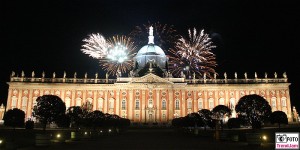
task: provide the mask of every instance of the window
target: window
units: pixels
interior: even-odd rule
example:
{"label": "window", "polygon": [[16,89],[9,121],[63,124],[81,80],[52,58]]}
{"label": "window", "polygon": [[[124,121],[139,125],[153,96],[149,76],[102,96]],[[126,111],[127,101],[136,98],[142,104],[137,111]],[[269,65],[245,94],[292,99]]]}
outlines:
{"label": "window", "polygon": [[98,100],[98,109],[101,110],[103,109],[103,100],[104,99],[100,98]]}
{"label": "window", "polygon": [[282,100],[282,107],[286,107],[286,98],[284,97],[283,96],[281,102]]}
{"label": "window", "polygon": [[187,107],[188,109],[192,109],[192,100],[188,100],[188,104]]}
{"label": "window", "polygon": [[153,107],[153,100],[151,99],[149,99],[148,104],[149,107]]}
{"label": "window", "polygon": [[109,102],[109,108],[112,109],[114,108],[114,99],[110,99]]}
{"label": "window", "polygon": [[166,120],[166,115],[164,114],[162,114],[162,120]]}
{"label": "window", "polygon": [[210,98],[209,101],[209,109],[213,109],[214,107],[214,99]]}
{"label": "window", "polygon": [[164,109],[165,111],[166,107],[166,100],[162,100],[162,109]]}
{"label": "window", "polygon": [[65,101],[66,107],[67,110],[70,106],[70,101],[71,101],[69,97],[66,97]]}
{"label": "window", "polygon": [[178,110],[180,109],[179,104],[179,100],[177,100],[179,99],[175,100],[175,109]]}
{"label": "window", "polygon": [[140,107],[140,101],[137,99],[135,102],[135,109],[139,109]]}
{"label": "window", "polygon": [[203,101],[200,97],[200,99],[198,99],[198,108],[199,110],[203,109]]}
{"label": "window", "polygon": [[11,103],[12,109],[15,108],[16,108],[17,102],[17,98],[18,97],[14,96],[12,98],[12,105]]}
{"label": "window", "polygon": [[25,113],[26,112],[27,102],[28,97],[27,99],[27,97],[23,97],[22,100],[22,109]]}
{"label": "window", "polygon": [[271,101],[272,107],[273,108],[277,107],[276,106],[276,97],[272,97]]}
{"label": "window", "polygon": [[230,100],[229,106],[230,104],[229,108],[231,109],[234,109],[235,107],[235,100],[236,99],[232,98]]}
{"label": "window", "polygon": [[138,119],[139,119],[139,114],[135,114],[135,118]]}
{"label": "window", "polygon": [[122,110],[125,110],[126,108],[126,100],[124,98],[122,101]]}
{"label": "window", "polygon": [[76,101],[76,106],[81,106],[81,98],[77,98]]}
{"label": "window", "polygon": [[224,98],[220,98],[219,101],[219,105],[224,105]]}

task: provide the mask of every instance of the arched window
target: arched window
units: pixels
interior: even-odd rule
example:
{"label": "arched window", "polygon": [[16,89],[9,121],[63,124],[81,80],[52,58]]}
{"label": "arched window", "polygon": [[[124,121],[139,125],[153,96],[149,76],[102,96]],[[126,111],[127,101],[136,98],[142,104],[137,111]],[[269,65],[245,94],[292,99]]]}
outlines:
{"label": "arched window", "polygon": [[148,104],[149,107],[153,107],[153,100],[151,99],[149,99]]}
{"label": "arched window", "polygon": [[28,98],[27,97],[23,97],[22,100],[22,109],[26,114],[27,102]]}
{"label": "arched window", "polygon": [[286,101],[286,97],[282,97],[281,99],[282,107],[286,107],[287,106]]}
{"label": "arched window", "polygon": [[17,101],[19,99],[15,96],[13,96],[12,99],[12,105],[11,103],[12,110],[14,107],[15,109],[17,105]]}
{"label": "arched window", "polygon": [[200,98],[198,100],[198,109],[200,110],[204,108],[203,105],[203,100],[204,99]]}
{"label": "arched window", "polygon": [[225,104],[224,99],[225,98],[220,98],[219,101],[219,105],[224,105]]}
{"label": "arched window", "polygon": [[272,97],[271,100],[271,102],[272,108],[276,108],[276,97]]}
{"label": "arched window", "polygon": [[135,102],[135,109],[139,109],[140,107],[140,100],[137,99]]}
{"label": "arched window", "polygon": [[98,100],[98,109],[101,110],[103,109],[103,100],[104,99],[100,98]]}
{"label": "arched window", "polygon": [[213,109],[214,107],[214,100],[215,99],[211,98],[209,100],[209,109]]}
{"label": "arched window", "polygon": [[126,110],[126,100],[124,98],[122,101],[122,110]]}
{"label": "arched window", "polygon": [[187,102],[187,107],[188,109],[192,109],[192,100],[190,98]]}
{"label": "arched window", "polygon": [[85,99],[90,103],[93,104],[93,100],[94,99],[90,98]]}
{"label": "arched window", "polygon": [[81,106],[81,101],[83,100],[80,98],[76,98],[76,106]]}
{"label": "arched window", "polygon": [[235,107],[235,98],[231,98],[229,103],[229,107],[230,109],[234,109]]}
{"label": "arched window", "polygon": [[112,109],[114,108],[114,99],[111,98],[109,101],[109,108]]}
{"label": "arched window", "polygon": [[162,109],[164,109],[165,111],[166,107],[166,100],[164,100],[166,99],[162,100]]}
{"label": "arched window", "polygon": [[175,109],[178,110],[180,109],[179,102],[179,100],[177,98],[175,101]]}
{"label": "arched window", "polygon": [[70,107],[70,103],[71,99],[68,97],[65,98],[66,109],[68,109]]}

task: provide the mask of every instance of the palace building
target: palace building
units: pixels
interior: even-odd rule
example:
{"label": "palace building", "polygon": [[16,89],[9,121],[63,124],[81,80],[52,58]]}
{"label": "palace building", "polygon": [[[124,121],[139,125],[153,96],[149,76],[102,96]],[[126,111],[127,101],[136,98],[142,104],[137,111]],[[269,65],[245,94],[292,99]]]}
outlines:
{"label": "palace building", "polygon": [[67,78],[65,72],[63,77],[56,77],[54,72],[52,78],[46,78],[44,72],[41,77],[36,77],[33,71],[30,77],[25,76],[23,71],[19,77],[13,72],[10,78],[7,103],[7,109],[18,108],[23,110],[28,118],[32,118],[32,110],[36,102],[37,97],[48,94],[57,95],[65,102],[67,108],[71,106],[80,106],[87,101],[93,104],[93,110],[99,110],[105,113],[114,114],[127,118],[136,123],[149,123],[153,122],[164,123],[170,122],[173,118],[186,116],[187,114],[204,109],[212,110],[216,105],[225,105],[229,107],[233,110],[232,117],[236,116],[234,108],[240,98],[245,95],[254,94],[260,95],[266,99],[272,107],[272,111],[280,110],[286,113],[290,122],[292,119],[291,104],[289,92],[289,83],[285,72],[281,77],[277,77],[277,73],[274,73],[274,77],[269,78],[266,73],[264,78],[259,78],[255,72],[255,78],[248,78],[246,72],[242,78],[238,78],[236,72],[233,79],[228,77],[225,72],[223,78],[217,78],[207,79],[205,77],[197,79],[195,76],[190,78],[176,78],[167,73],[160,74],[155,71],[155,67],[159,67],[164,73],[168,69],[165,67],[168,60],[163,50],[153,43],[153,36],[149,31],[149,44],[141,48],[134,59],[138,64],[137,71],[147,68],[144,74],[133,75],[139,73],[135,71],[127,77],[123,77],[120,73],[115,80],[107,77],[99,80],[97,72],[93,78],[88,78],[86,73],[83,78],[78,78],[76,72],[72,78]]}

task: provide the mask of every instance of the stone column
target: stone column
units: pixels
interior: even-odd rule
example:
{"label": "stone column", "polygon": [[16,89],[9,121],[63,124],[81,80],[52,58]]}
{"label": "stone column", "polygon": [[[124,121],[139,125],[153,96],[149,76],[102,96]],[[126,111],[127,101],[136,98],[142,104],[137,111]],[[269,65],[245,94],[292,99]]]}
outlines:
{"label": "stone column", "polygon": [[168,94],[169,92],[168,97],[169,95],[169,101],[168,99],[169,103],[169,107],[167,108],[170,108],[166,111],[169,111],[168,116],[168,121],[171,121],[174,117],[174,108],[173,101],[174,103],[173,90],[172,89],[168,89]]}
{"label": "stone column", "polygon": [[142,101],[141,105],[142,109],[141,108],[142,112],[140,113],[142,116],[142,122],[146,122],[146,109],[145,100],[146,98],[145,91],[143,88],[142,93]]}
{"label": "stone column", "polygon": [[21,106],[22,99],[23,91],[22,89],[21,90],[20,88],[18,93],[19,93],[18,97],[17,106],[15,106],[19,109],[22,109]]}
{"label": "stone column", "polygon": [[108,113],[108,100],[109,102],[108,95],[108,90],[106,90],[105,89],[104,94],[103,107],[104,113]]}
{"label": "stone column", "polygon": [[193,109],[194,107],[193,112],[197,112],[198,111],[197,108],[197,98],[196,93],[197,93],[194,89],[193,92]]}
{"label": "stone column", "polygon": [[133,110],[136,108],[134,108],[133,97],[133,89],[129,89],[128,92],[129,90],[129,98],[128,102],[129,100],[128,107],[128,120],[129,118],[132,122],[134,118],[132,114],[133,114]]}
{"label": "stone column", "polygon": [[30,118],[31,117],[33,108],[32,109],[33,98],[32,100],[33,94],[33,89],[30,89],[29,92],[29,94],[27,106],[27,111],[25,121],[26,119],[26,118]]}
{"label": "stone column", "polygon": [[159,117],[160,119],[160,111],[158,111],[162,108],[161,107],[160,105],[162,101],[161,100],[160,94],[160,90],[156,90],[156,118],[155,118],[157,122],[157,120],[160,121]]}
{"label": "stone column", "polygon": [[120,116],[120,109],[121,111],[120,106],[120,89],[117,89],[116,94],[116,99],[115,110],[115,114]]}
{"label": "stone column", "polygon": [[[73,103],[73,106],[76,106],[76,97],[75,96],[76,92],[73,88],[71,91],[70,89],[71,95],[71,103]],[[80,107],[82,104],[81,102],[81,104]]]}
{"label": "stone column", "polygon": [[13,90],[10,88],[9,88],[8,92],[7,103],[6,107],[7,111],[9,109],[11,109],[11,104],[12,98],[11,100]]}
{"label": "stone column", "polygon": [[290,98],[289,89],[287,89],[286,92],[286,96],[287,100],[286,98],[287,106],[287,113],[288,121],[291,122],[293,121],[292,114],[292,109],[291,111],[292,106],[291,105]]}
{"label": "stone column", "polygon": [[204,101],[203,99],[204,107],[205,109],[209,109],[208,106],[209,100],[208,102],[207,91],[206,89],[204,92]]}
{"label": "stone column", "polygon": [[180,109],[182,113],[181,117],[182,116],[186,116],[187,114],[187,108],[186,103],[187,103],[185,95],[185,91],[186,90],[182,89],[181,94],[181,104]]}
{"label": "stone column", "polygon": [[95,90],[91,91],[93,94],[93,110],[99,110],[98,106],[97,103],[98,105],[97,95],[97,91],[93,91]]}
{"label": "stone column", "polygon": [[277,102],[276,106],[278,111],[279,111],[283,110],[281,109],[281,105],[280,92],[279,90],[276,90],[276,104]]}

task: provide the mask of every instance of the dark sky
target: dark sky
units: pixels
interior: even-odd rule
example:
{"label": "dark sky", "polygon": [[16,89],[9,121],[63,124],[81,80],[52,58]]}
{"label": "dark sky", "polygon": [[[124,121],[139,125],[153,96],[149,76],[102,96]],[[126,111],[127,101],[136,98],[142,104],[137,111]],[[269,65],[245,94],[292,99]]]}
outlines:
{"label": "dark sky", "polygon": [[247,71],[249,78],[253,78],[255,70],[261,78],[266,71],[272,77],[275,70],[281,78],[283,72],[287,72],[290,84],[292,104],[296,106],[300,112],[300,96],[299,91],[300,83],[298,77],[300,77],[298,53],[300,49],[299,43],[300,25],[300,6],[296,5],[296,1],[251,1],[209,0],[205,1],[183,0],[91,0],[73,0],[67,1],[61,0],[57,1],[51,0],[29,1],[1,0],[0,5],[0,33],[1,39],[0,72],[0,103],[7,100],[7,84],[11,71],[15,71],[19,76],[23,69],[26,76],[30,76],[32,71],[36,71],[36,76],[40,77],[43,70],[46,72],[46,76],[51,76],[54,71],[60,77],[65,70],[68,76],[72,76],[76,70],[79,77],[83,77],[86,71],[91,76],[97,72],[101,72],[98,61],[84,54],[80,50],[84,38],[91,33],[101,33],[107,37],[117,34],[128,34],[135,26],[144,24],[149,21],[172,25],[183,35],[187,34],[187,29],[193,27],[204,30],[211,35],[217,48],[213,51],[216,55],[218,64],[217,71],[221,76],[226,71],[229,77],[233,78],[234,71],[239,73],[240,77]]}

